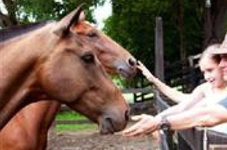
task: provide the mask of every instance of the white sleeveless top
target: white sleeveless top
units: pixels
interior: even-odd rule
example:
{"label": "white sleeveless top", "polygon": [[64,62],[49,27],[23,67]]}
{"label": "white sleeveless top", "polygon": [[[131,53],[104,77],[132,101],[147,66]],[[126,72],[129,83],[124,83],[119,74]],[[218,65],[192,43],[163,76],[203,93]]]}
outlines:
{"label": "white sleeveless top", "polygon": [[[206,105],[212,105],[217,103],[221,101],[222,100],[227,97],[227,85],[224,90],[223,88],[223,91],[218,94],[215,94],[213,90],[211,85],[209,84],[207,84],[206,87],[207,90],[205,90],[204,97],[205,97],[205,101]],[[217,126],[207,128],[208,130],[212,130],[218,132],[219,132],[227,134],[227,123],[221,123],[223,124],[215,125]]]}

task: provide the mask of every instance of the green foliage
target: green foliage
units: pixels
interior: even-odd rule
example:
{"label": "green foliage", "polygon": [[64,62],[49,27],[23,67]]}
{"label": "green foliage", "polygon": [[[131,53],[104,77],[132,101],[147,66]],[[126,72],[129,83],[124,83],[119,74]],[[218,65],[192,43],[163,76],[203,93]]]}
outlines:
{"label": "green foliage", "polygon": [[56,126],[56,129],[59,130],[71,130],[76,131],[87,130],[85,131],[90,130],[98,130],[98,128],[96,124],[90,123],[88,124],[60,124]]}
{"label": "green foliage", "polygon": [[17,0],[16,14],[17,20],[18,20],[20,24],[26,24],[32,22],[39,22],[49,20],[58,20],[63,17],[78,6],[83,3],[85,3],[84,7],[83,8],[85,9],[86,13],[87,20],[94,22],[95,22],[92,15],[92,11],[93,11],[95,6],[99,5],[103,5],[104,0],[92,0],[94,1],[86,0],[37,0]]}
{"label": "green foliage", "polygon": [[64,112],[59,112],[57,116],[56,115],[56,120],[81,120],[86,119],[86,117],[74,111],[62,111]]}
{"label": "green foliage", "polygon": [[151,71],[153,71],[154,65],[154,40],[155,18],[158,16],[162,17],[163,22],[164,38],[165,62],[170,63],[177,60],[180,60],[180,50],[179,15],[179,8],[182,7],[184,11],[183,18],[184,44],[186,51],[187,56],[189,55],[198,53],[202,51],[201,47],[202,43],[202,29],[203,27],[201,21],[202,15],[201,11],[198,12],[195,6],[195,2],[191,1],[185,1],[181,3],[177,0],[172,1],[166,0],[159,1],[155,0],[134,0],[130,1],[126,0],[112,0],[113,6],[113,15],[106,20],[106,25],[104,31],[114,39],[129,50],[135,57],[143,62],[148,66]]}
{"label": "green foliage", "polygon": [[[84,123],[80,124],[57,124],[56,129],[59,130],[88,130],[88,129],[92,130],[97,129],[97,124],[91,123]],[[86,117],[74,111],[62,111],[64,112],[59,112],[56,117],[56,120],[89,120]]]}
{"label": "green foliage", "polygon": [[117,87],[122,89],[126,87],[125,86],[123,80],[123,79],[118,76],[112,76],[112,80],[115,84]]}
{"label": "green foliage", "polygon": [[[150,71],[154,72],[155,26],[155,21],[156,17],[162,17],[163,23],[164,45],[165,65],[171,64],[174,62],[182,59],[182,52],[187,56],[184,57],[202,52],[204,48],[203,43],[205,38],[210,38],[212,37],[205,37],[204,32],[204,23],[205,1],[167,0],[110,0],[113,7],[113,14],[105,22],[104,32],[130,51],[136,58],[140,60],[148,67]],[[82,3],[87,3],[84,7],[86,15],[88,20],[95,23],[92,13],[97,6],[104,4],[105,0],[31,0],[7,0],[14,5],[8,5],[8,12],[11,14],[16,14],[16,18],[20,24],[25,24],[31,22],[39,22],[49,20],[58,20],[74,9]],[[222,16],[227,16],[224,14],[214,15],[214,12],[223,12],[218,10],[222,5],[222,3],[218,5],[219,1],[211,0],[213,8],[212,19]],[[216,38],[218,33],[224,33],[223,29],[218,29],[223,25],[219,25],[223,22],[219,17],[219,24],[212,29],[213,36],[212,38]],[[133,80],[127,80],[126,84],[122,82],[116,82],[120,86],[129,86],[137,84],[138,79],[137,78]],[[216,24],[216,22],[211,22],[212,24]]]}

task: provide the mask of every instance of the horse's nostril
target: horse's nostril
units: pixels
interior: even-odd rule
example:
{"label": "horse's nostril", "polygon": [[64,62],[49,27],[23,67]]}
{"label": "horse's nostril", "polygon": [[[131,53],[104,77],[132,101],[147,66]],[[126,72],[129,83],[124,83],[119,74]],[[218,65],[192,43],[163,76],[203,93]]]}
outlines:
{"label": "horse's nostril", "polygon": [[130,114],[130,110],[126,110],[125,113],[125,118],[128,122]]}
{"label": "horse's nostril", "polygon": [[136,60],[132,58],[131,57],[128,61],[128,62],[131,66],[135,66],[136,64]]}

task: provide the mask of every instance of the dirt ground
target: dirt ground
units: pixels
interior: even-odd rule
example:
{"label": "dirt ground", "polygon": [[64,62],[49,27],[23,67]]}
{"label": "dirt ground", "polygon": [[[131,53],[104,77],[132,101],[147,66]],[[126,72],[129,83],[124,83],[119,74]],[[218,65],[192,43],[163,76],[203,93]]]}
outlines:
{"label": "dirt ground", "polygon": [[[93,131],[89,130],[90,131],[66,131],[56,132],[53,128],[49,133],[48,149],[46,150],[160,150],[159,145],[157,139],[152,136],[136,137],[132,138],[128,138],[122,137],[121,133],[117,133],[113,135],[100,135],[97,130]],[[138,104],[131,106],[131,111],[132,115],[140,114],[144,112],[148,112],[152,114],[155,114],[156,112],[152,104],[145,104],[141,103],[143,104]]]}
{"label": "dirt ground", "polygon": [[159,150],[159,147],[155,138],[150,136],[129,138],[122,137],[120,133],[117,133],[113,135],[101,135],[96,131],[69,131],[60,131],[62,132],[55,133],[51,133],[49,137],[48,148],[48,150]]}

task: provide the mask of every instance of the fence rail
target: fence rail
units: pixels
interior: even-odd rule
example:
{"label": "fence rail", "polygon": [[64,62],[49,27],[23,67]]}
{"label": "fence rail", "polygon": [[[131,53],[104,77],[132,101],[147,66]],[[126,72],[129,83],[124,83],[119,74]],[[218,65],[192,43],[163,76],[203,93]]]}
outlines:
{"label": "fence rail", "polygon": [[[191,129],[178,131],[178,146],[177,146],[179,150],[203,150],[203,143],[205,139],[203,138],[204,134],[204,130],[201,130],[201,128],[193,128]],[[217,132],[210,130],[208,130],[207,133],[208,139],[207,144],[208,150],[222,150],[227,149],[227,134]],[[172,104],[168,102],[168,98],[167,100],[166,98],[161,96],[159,92],[158,91],[155,95],[156,100],[155,101],[156,106],[159,112],[169,108]],[[175,149],[173,145],[173,135],[169,134],[168,135],[166,138],[167,141],[163,141],[162,144],[165,144],[166,142],[170,143],[168,149],[161,149],[164,150],[173,150]]]}

